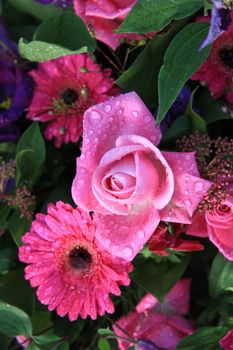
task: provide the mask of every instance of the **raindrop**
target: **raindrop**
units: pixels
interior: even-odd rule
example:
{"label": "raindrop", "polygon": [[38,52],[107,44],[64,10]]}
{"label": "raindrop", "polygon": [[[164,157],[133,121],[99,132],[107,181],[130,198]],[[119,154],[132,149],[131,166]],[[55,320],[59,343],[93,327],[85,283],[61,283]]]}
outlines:
{"label": "raindrop", "polygon": [[190,191],[186,190],[184,192],[186,196],[190,193],[188,192]]}
{"label": "raindrop", "polygon": [[80,157],[81,160],[85,160],[86,157],[83,153]]}
{"label": "raindrop", "polygon": [[144,239],[145,238],[145,234],[143,230],[139,230],[137,233],[138,238],[140,239]]}
{"label": "raindrop", "polygon": [[123,112],[124,111],[120,108],[117,112],[118,114],[122,114]]}
{"label": "raindrop", "polygon": [[148,123],[151,121],[151,117],[148,115],[146,116],[145,117],[145,122]]}
{"label": "raindrop", "polygon": [[194,191],[195,193],[199,193],[203,191],[203,187],[204,187],[203,183],[199,181],[198,181],[194,183]]}
{"label": "raindrop", "polygon": [[106,111],[104,112],[108,112],[107,113],[111,111],[111,106],[110,105],[106,105],[104,109]]}
{"label": "raindrop", "polygon": [[101,115],[98,111],[94,110],[95,111],[90,112],[89,117],[91,122],[101,119],[102,116]]}
{"label": "raindrop", "polygon": [[191,201],[190,200],[186,200],[185,203],[186,206],[189,207],[191,206]]}
{"label": "raindrop", "polygon": [[138,112],[136,111],[132,111],[132,113],[131,113],[133,117],[137,118],[138,114]]}
{"label": "raindrop", "polygon": [[131,247],[125,247],[123,250],[123,255],[127,258],[131,258],[133,255],[133,251]]}

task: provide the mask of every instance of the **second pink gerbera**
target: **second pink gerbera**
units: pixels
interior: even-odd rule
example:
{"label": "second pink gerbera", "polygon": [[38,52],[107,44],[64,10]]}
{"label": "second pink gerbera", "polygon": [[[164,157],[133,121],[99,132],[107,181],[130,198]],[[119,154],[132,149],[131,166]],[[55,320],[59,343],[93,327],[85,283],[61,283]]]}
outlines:
{"label": "second pink gerbera", "polygon": [[95,104],[108,99],[111,94],[110,90],[113,86],[113,79],[110,78],[111,70],[106,68],[101,72],[101,67],[93,61],[91,57],[86,54],[78,54],[63,57],[45,62],[39,64],[38,69],[33,70],[30,74],[36,83],[33,99],[28,114],[29,119],[48,123],[45,133],[45,137],[50,140],[54,137],[56,147],[60,147],[62,143],[77,142],[82,134],[82,129],[83,115],[86,109]]}
{"label": "second pink gerbera", "polygon": [[89,316],[93,319],[97,319],[97,315],[102,315],[106,312],[111,313],[114,311],[114,306],[109,294],[120,295],[120,290],[118,285],[129,285],[130,281],[128,274],[132,269],[132,265],[121,259],[113,257],[96,242],[95,237],[95,228],[88,213],[78,209],[74,209],[68,204],[61,202],[57,202],[56,206],[52,204],[49,205],[47,215],[37,213],[36,220],[33,221],[31,231],[25,234],[22,240],[24,244],[19,251],[19,257],[20,261],[30,264],[25,268],[25,278],[29,280],[32,287],[38,287],[37,292],[38,299],[44,304],[48,306],[49,311],[56,310],[59,316],[65,316],[67,313],[70,320],[76,320],[79,315],[83,318]]}

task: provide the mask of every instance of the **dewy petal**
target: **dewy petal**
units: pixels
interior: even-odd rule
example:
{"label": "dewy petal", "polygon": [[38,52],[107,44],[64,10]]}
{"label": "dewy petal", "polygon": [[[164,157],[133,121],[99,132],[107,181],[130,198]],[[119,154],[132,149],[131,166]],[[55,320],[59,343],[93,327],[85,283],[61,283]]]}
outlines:
{"label": "dewy petal", "polygon": [[113,256],[117,256],[127,260],[131,261],[153,233],[160,221],[157,210],[152,205],[145,208],[141,207],[139,213],[131,214],[126,216],[118,215],[102,215],[95,212],[93,218],[96,225],[96,237],[100,242]]}
{"label": "dewy petal", "polygon": [[[164,219],[167,221],[185,223],[191,223],[191,218],[198,204],[203,198],[204,195],[212,184],[208,181],[201,178],[200,179],[195,160],[194,153],[187,153],[165,152],[161,152],[167,161],[171,168],[173,172],[175,181],[175,190],[171,201],[168,205],[168,209],[170,209],[171,214],[167,215],[171,218],[168,220]],[[180,217],[181,212],[185,221],[177,221],[177,216]],[[161,213],[161,217],[163,220],[168,213],[165,211]],[[185,210],[187,214],[188,221],[187,222],[184,214]]]}

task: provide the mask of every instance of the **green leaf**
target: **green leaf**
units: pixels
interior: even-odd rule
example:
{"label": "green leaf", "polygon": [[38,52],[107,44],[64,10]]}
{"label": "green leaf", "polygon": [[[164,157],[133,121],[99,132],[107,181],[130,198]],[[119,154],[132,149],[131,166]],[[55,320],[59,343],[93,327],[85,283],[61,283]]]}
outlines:
{"label": "green leaf", "polygon": [[201,114],[205,121],[209,124],[218,120],[231,119],[230,113],[224,112],[223,106],[219,100],[213,100],[209,91],[208,88],[202,88],[204,87],[200,88],[199,88],[195,97],[195,106],[201,110]]}
{"label": "green leaf", "polygon": [[45,147],[45,143],[39,128],[38,123],[33,122],[30,126],[24,133],[20,139],[17,146],[16,153],[16,185],[18,186],[21,181],[29,181],[29,185],[33,185],[36,181],[39,176],[40,176],[45,159],[46,152]]}
{"label": "green leaf", "polygon": [[208,350],[216,350],[221,349],[221,348],[218,343],[221,338],[225,335],[229,328],[225,327],[206,327],[197,330],[191,335],[183,339],[178,345],[176,349],[177,350],[201,350],[199,349]]}
{"label": "green leaf", "polygon": [[104,338],[100,338],[98,342],[98,349],[101,350],[111,350],[111,347],[107,339]]}
{"label": "green leaf", "polygon": [[141,34],[149,32],[158,31],[162,29],[173,20],[176,19],[176,20],[185,18],[189,16],[198,10],[203,6],[203,0],[196,0],[194,1],[186,0],[138,0],[136,4],[130,12],[124,21],[121,25],[117,30],[118,33],[132,32]]}
{"label": "green leaf", "polygon": [[166,51],[168,46],[177,33],[184,25],[183,21],[182,23],[177,23],[169,33],[160,35],[156,35],[148,44],[142,52],[136,59],[129,69],[124,72],[116,81],[116,84],[126,91],[136,91],[148,106],[156,106],[158,99],[157,84],[159,71],[163,63],[164,55]]}
{"label": "green leaf", "polygon": [[164,59],[164,63],[160,71],[158,80],[159,98],[159,108],[157,120],[159,124],[170,108],[186,82],[205,60],[208,56],[210,46],[200,51],[199,48],[208,31],[208,26],[204,23],[199,23],[195,22],[187,26],[180,32],[179,32],[171,43],[166,52]]}
{"label": "green leaf", "polygon": [[212,264],[210,273],[209,278],[209,287],[210,295],[214,298],[215,298],[224,293],[231,290],[233,287],[233,262],[228,260],[225,258],[219,253],[218,253],[215,258]]}
{"label": "green leaf", "polygon": [[[30,284],[24,278],[24,273],[23,269],[16,269],[3,276],[0,279],[0,300],[1,300],[7,303],[15,306],[26,312],[27,314],[31,315],[33,311],[34,307],[35,296],[34,291],[30,286]],[[16,285],[17,287],[17,293],[16,290]]]}
{"label": "green leaf", "polygon": [[[8,241],[4,241],[6,242],[1,242],[0,251],[0,275],[3,275],[7,273],[8,271],[14,267],[17,256],[17,252],[16,249],[14,249]],[[1,291],[0,293],[1,295]]]}
{"label": "green leaf", "polygon": [[31,42],[27,42],[25,39],[21,38],[19,42],[19,51],[21,56],[31,61],[41,62],[47,60],[70,54],[75,54],[84,52],[93,53],[95,46],[95,40],[90,35],[84,23],[76,14],[69,12],[65,12],[47,19],[38,27]]}
{"label": "green leaf", "polygon": [[65,341],[65,342],[60,343],[56,345],[51,349],[53,350],[68,350],[70,349],[69,344],[69,343]]}
{"label": "green leaf", "polygon": [[33,337],[34,341],[40,346],[42,346],[57,342],[62,339],[58,336],[53,334],[41,334],[43,335],[35,336]]}
{"label": "green leaf", "polygon": [[101,335],[113,335],[114,333],[111,329],[107,328],[107,329],[100,328],[99,330],[98,328],[98,334]]}
{"label": "green leaf", "polygon": [[18,247],[22,245],[21,238],[29,229],[32,222],[20,217],[20,213],[18,211],[14,211],[14,213],[10,216],[8,224],[8,228],[13,239]]}
{"label": "green leaf", "polygon": [[191,127],[189,117],[188,119],[186,115],[181,115],[183,116],[178,117],[172,124],[165,132],[162,139],[162,143],[169,143],[174,141],[183,136],[188,134],[190,131]]}
{"label": "green leaf", "polygon": [[179,278],[181,278],[188,264],[189,260],[189,254],[180,259],[182,260],[178,263],[173,263],[169,261],[165,261],[160,263],[156,263],[154,259],[149,258],[144,261],[138,266],[134,269],[133,278],[136,282],[161,301],[163,300],[164,296],[168,293]]}
{"label": "green leaf", "polygon": [[33,0],[8,0],[10,4],[20,11],[28,14],[33,16],[38,19],[43,20],[50,17],[58,14],[63,12],[64,11],[60,8],[56,6],[52,5],[46,5],[46,6]]}
{"label": "green leaf", "polygon": [[12,209],[5,203],[0,203],[0,227],[1,229],[5,229],[7,224],[7,219]]}
{"label": "green leaf", "polygon": [[31,324],[30,319],[26,313],[18,308],[8,304],[1,302],[0,303],[0,333],[10,337],[12,336],[23,335],[28,337],[32,336],[32,328]]}
{"label": "green leaf", "polygon": [[193,134],[196,130],[197,131],[201,133],[206,133],[207,131],[207,124],[204,119],[195,112],[194,112],[192,107],[193,105],[193,101],[196,90],[196,89],[192,92],[189,103],[186,110],[185,115],[189,118],[191,126],[191,130],[190,130]]}

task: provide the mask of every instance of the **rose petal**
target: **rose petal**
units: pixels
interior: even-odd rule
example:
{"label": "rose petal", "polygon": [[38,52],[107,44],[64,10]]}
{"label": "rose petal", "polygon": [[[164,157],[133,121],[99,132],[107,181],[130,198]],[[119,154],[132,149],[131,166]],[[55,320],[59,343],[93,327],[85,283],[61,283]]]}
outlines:
{"label": "rose petal", "polygon": [[216,245],[220,252],[229,260],[233,260],[233,232],[232,227],[224,230],[224,229],[212,227],[213,226],[207,225],[208,230],[209,238],[212,242],[215,246]]}
{"label": "rose petal", "polygon": [[[173,174],[170,167],[163,156],[159,149],[152,144],[149,140],[143,137],[136,135],[127,135],[119,137],[116,141],[117,147],[129,145],[136,144],[142,145],[144,148],[144,152],[148,152],[148,157],[150,157],[150,161],[153,163],[156,170],[156,174],[158,174],[160,178],[160,182],[157,187],[158,187],[155,195],[153,199],[153,204],[156,209],[160,209],[164,208],[166,204],[170,201],[174,191],[174,179]],[[155,181],[156,179],[151,178],[155,176],[151,173],[150,181]],[[137,179],[142,180],[141,176],[137,176]],[[148,188],[144,190],[148,191],[149,186],[147,186]],[[148,181],[144,181],[145,184]]]}
{"label": "rose petal", "polygon": [[106,215],[104,216],[98,213],[94,213],[94,221],[96,225],[96,237],[100,242],[113,256],[117,256],[127,260],[132,260],[134,257],[143,246],[155,230],[160,220],[158,215],[158,211],[153,208],[153,206],[141,208],[139,214],[131,214],[126,216],[118,215]]}
{"label": "rose petal", "polygon": [[[175,184],[175,190],[171,202],[168,206],[170,206],[173,211],[173,216],[170,221],[176,222],[178,221],[173,221],[173,219],[181,208],[181,210],[186,210],[191,219],[192,216],[197,206],[202,199],[204,195],[208,190],[211,185],[210,182],[199,177],[194,156],[194,153],[181,153],[181,154],[174,152],[161,152],[167,161],[171,168],[174,174]],[[176,205],[172,209],[172,204]],[[191,175],[196,173],[196,176]],[[188,223],[192,222],[189,219]],[[183,222],[179,221],[182,223],[186,223],[188,222]],[[183,164],[181,162],[183,158]],[[164,215],[160,216],[163,217]]]}
{"label": "rose petal", "polygon": [[190,226],[189,224],[187,231],[186,229],[186,233],[194,236],[201,237],[208,237],[207,224],[205,217],[205,213],[204,212],[200,212],[197,210],[194,214],[192,218],[192,222]]}

